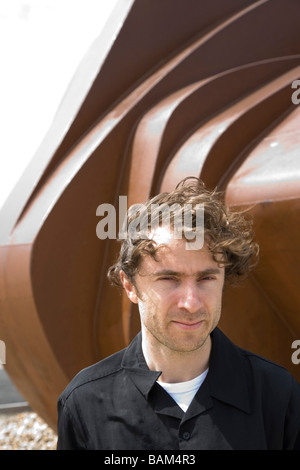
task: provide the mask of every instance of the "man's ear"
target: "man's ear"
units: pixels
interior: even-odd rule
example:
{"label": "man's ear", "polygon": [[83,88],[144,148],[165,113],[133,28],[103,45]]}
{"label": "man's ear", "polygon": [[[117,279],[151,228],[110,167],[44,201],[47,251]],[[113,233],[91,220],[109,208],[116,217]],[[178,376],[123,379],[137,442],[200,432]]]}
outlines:
{"label": "man's ear", "polygon": [[132,302],[137,304],[138,303],[138,299],[137,295],[136,290],[133,284],[128,278],[124,272],[121,269],[120,274],[121,281],[128,297]]}

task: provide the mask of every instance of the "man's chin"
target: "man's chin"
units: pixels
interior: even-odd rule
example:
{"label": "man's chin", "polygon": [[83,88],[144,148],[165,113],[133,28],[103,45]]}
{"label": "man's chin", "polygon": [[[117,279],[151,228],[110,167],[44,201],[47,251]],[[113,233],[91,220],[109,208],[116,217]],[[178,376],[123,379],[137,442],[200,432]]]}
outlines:
{"label": "man's chin", "polygon": [[209,335],[205,335],[200,337],[195,338],[192,332],[188,333],[185,329],[185,338],[177,338],[177,340],[170,341],[168,345],[169,349],[175,352],[182,353],[187,353],[185,354],[194,353],[202,348],[207,344],[207,340]]}

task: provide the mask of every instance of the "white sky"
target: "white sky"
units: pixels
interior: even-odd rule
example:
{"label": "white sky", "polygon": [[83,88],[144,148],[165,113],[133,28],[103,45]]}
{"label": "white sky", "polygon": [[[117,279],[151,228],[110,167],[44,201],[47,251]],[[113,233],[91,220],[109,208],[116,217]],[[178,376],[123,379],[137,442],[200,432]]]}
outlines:
{"label": "white sky", "polygon": [[91,44],[99,34],[118,0],[0,0],[0,208],[18,180],[50,127],[56,111],[77,67]]}

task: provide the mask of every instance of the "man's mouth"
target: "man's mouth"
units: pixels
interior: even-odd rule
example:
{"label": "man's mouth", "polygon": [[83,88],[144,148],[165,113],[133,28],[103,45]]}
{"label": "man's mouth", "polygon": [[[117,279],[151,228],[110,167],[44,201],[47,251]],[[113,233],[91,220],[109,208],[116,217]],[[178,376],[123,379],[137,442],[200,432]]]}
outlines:
{"label": "man's mouth", "polygon": [[203,320],[198,321],[196,322],[192,322],[173,320],[174,323],[179,327],[183,329],[189,330],[193,330],[198,328],[203,322]]}

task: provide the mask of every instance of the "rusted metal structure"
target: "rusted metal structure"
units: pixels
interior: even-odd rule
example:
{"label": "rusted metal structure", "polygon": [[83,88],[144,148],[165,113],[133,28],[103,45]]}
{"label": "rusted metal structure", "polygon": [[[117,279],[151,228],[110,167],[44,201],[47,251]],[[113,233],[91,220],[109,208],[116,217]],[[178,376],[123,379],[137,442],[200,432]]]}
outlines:
{"label": "rusted metal structure", "polygon": [[56,422],[56,399],[76,371],[125,346],[139,328],[138,313],[123,295],[110,286],[106,279],[107,268],[114,262],[119,246],[114,239],[99,240],[96,235],[97,207],[103,203],[114,204],[118,210],[118,195],[128,195],[128,204],[139,202],[160,191],[171,189],[186,175],[200,176],[208,186],[224,190],[227,202],[233,206],[250,207],[255,219],[256,236],[261,246],[261,261],[256,270],[241,287],[226,289],[221,326],[232,340],[285,366],[299,379],[300,368],[291,361],[293,340],[300,339],[300,262],[299,241],[300,219],[300,107],[292,102],[292,84],[300,75],[300,2],[296,0],[121,0],[104,29],[89,51],[78,69],[53,122],[39,149],[0,213],[0,331],[6,346],[7,372],[30,405],[53,427]]}

